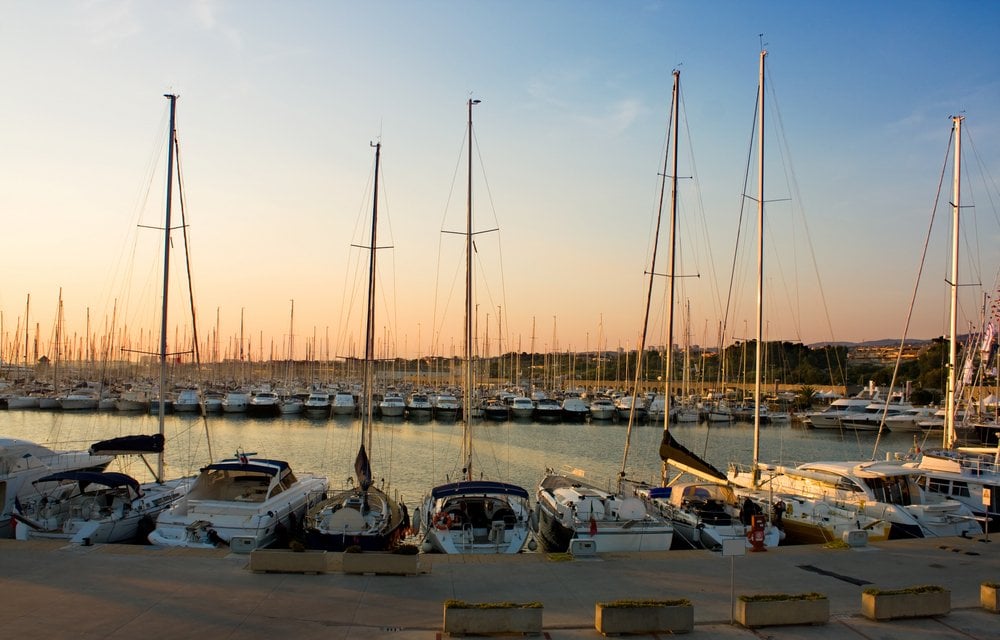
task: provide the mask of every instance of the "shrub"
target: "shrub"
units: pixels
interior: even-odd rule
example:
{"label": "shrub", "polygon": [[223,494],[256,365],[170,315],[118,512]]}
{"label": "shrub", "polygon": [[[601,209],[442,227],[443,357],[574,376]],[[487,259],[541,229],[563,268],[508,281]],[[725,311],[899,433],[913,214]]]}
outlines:
{"label": "shrub", "polygon": [[943,587],[936,585],[921,585],[912,587],[893,589],[883,589],[875,587],[864,588],[863,593],[870,595],[897,595],[923,593],[933,593],[946,591]]}
{"label": "shrub", "polygon": [[690,600],[683,598],[679,599],[665,600],[642,599],[640,600],[630,600],[624,599],[607,602],[597,603],[604,608],[631,608],[652,607],[691,606]]}
{"label": "shrub", "polygon": [[799,594],[754,594],[748,595],[744,594],[739,596],[739,599],[744,602],[757,602],[778,601],[801,600],[817,600],[826,599],[826,595],[814,592]]}
{"label": "shrub", "polygon": [[496,609],[519,608],[541,608],[544,606],[539,602],[534,602],[518,603],[506,601],[500,602],[471,603],[459,600],[446,600],[444,604],[445,608],[466,609]]}

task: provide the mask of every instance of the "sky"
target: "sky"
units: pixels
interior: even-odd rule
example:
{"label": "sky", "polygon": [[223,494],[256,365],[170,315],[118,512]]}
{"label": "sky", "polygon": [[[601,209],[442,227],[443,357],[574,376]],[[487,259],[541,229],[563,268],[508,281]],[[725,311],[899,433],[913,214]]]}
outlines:
{"label": "sky", "polygon": [[[151,345],[159,331],[166,161],[167,93],[176,94],[187,252],[174,203],[168,323],[170,348],[180,350],[192,331],[183,263],[188,256],[200,339],[215,339],[220,355],[234,355],[240,342],[257,357],[360,355],[372,205],[373,141],[381,145],[375,336],[379,356],[454,355],[462,352],[468,100],[482,100],[473,111],[473,196],[476,332],[480,353],[635,348],[646,325],[648,346],[666,343],[670,197],[660,206],[674,69],[680,72],[674,342],[711,346],[756,335],[756,106],[760,49],[766,53],[763,311],[765,339],[813,342],[939,337],[948,331],[952,115],[964,114],[959,329],[982,325],[983,293],[994,297],[1000,261],[996,177],[1000,172],[1000,4],[985,2],[638,2],[265,1],[0,0],[0,136],[0,205],[4,243],[0,254],[3,360],[24,352],[25,315],[30,342],[50,343],[58,325],[65,336],[127,334],[132,345]],[[657,214],[663,211],[653,283],[650,279]]]}

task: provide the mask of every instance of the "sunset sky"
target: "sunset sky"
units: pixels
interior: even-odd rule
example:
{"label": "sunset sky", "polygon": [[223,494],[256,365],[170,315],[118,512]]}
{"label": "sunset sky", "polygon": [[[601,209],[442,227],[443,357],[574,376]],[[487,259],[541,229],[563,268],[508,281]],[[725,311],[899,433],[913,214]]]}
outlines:
{"label": "sunset sky", "polygon": [[[672,70],[679,69],[681,84],[675,342],[682,343],[686,323],[693,344],[715,346],[728,307],[726,342],[755,335],[756,233],[756,193],[754,122],[760,48],[767,49],[764,296],[765,338],[806,342],[875,340],[902,336],[931,218],[935,215],[908,337],[931,338],[947,332],[952,164],[946,163],[953,115],[965,114],[963,186],[960,331],[979,325],[984,293],[994,295],[1000,263],[1000,72],[1000,4],[989,2],[726,2],[189,1],[91,0],[81,2],[1,0],[0,185],[3,360],[23,358],[26,310],[30,341],[51,342],[62,290],[64,334],[82,336],[123,332],[150,346],[158,328],[163,235],[164,198],[167,93],[175,93],[190,258],[200,337],[217,336],[221,355],[231,355],[239,335],[256,355],[286,357],[290,332],[296,357],[359,354],[368,241],[375,140],[382,143],[379,213],[379,271],[376,334],[381,356],[461,353],[464,251],[465,232],[467,100],[474,99],[474,223],[476,235],[476,301],[480,350],[505,350],[535,351],[633,348],[642,329],[671,98]],[[190,330],[181,232],[172,233],[170,343],[185,343]],[[655,279],[648,344],[665,343],[664,277]],[[666,210],[655,272],[667,273]],[[180,204],[175,198],[173,226],[180,226]]]}

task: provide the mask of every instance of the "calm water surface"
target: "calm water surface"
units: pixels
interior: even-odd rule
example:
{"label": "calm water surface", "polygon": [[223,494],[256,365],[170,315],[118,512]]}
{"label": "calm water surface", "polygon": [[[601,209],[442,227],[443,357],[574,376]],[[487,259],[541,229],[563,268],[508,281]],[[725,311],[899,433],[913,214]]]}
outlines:
{"label": "calm water surface", "polygon": [[[360,421],[351,419],[314,420],[302,417],[254,418],[230,415],[201,417],[176,414],[165,417],[167,477],[171,478],[195,474],[209,460],[209,436],[214,459],[232,456],[238,450],[288,461],[296,472],[314,472],[328,477],[332,488],[344,486],[353,475],[353,463],[360,437]],[[590,480],[602,486],[612,481],[621,469],[627,427],[620,423],[544,424],[530,422],[474,423],[476,476],[513,482],[533,492],[545,469],[570,467],[584,470]],[[376,423],[371,461],[375,475],[413,507],[432,486],[461,476],[462,425],[436,422],[384,421]],[[97,440],[138,433],[154,433],[159,429],[157,416],[88,412],[0,411],[0,436],[23,438],[58,448],[85,448]],[[812,430],[788,424],[761,427],[760,461],[793,464],[811,460],[872,459],[875,434]],[[673,436],[724,472],[730,461],[748,465],[752,460],[753,426],[745,423],[711,427],[706,424],[670,426]],[[627,469],[631,478],[658,481],[660,464],[658,452],[663,426],[634,426]],[[877,457],[882,459],[887,451],[904,451],[914,444],[912,434],[889,434],[883,437]],[[139,459],[119,458],[111,466],[146,481],[150,475]]]}

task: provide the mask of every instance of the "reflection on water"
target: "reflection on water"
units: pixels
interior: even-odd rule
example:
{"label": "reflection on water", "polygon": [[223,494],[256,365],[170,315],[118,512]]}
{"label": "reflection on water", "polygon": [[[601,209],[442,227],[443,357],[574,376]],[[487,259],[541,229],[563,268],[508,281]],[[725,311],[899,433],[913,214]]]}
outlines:
{"label": "reflection on water", "polygon": [[[229,414],[205,419],[176,413],[165,418],[167,476],[173,478],[192,474],[209,461],[207,430],[211,437],[211,449],[216,459],[232,456],[237,450],[289,461],[294,471],[322,473],[329,478],[332,487],[344,486],[353,476],[353,465],[360,439],[359,421],[349,418],[315,420],[303,417],[251,418]],[[478,422],[474,424],[473,474],[477,477],[509,481],[525,487],[532,494],[546,467],[557,469],[567,466],[584,470],[592,481],[602,485],[613,481],[621,470],[626,433],[625,424],[602,423],[562,424],[523,422]],[[434,421],[414,422],[398,420],[377,422],[373,435],[372,467],[377,479],[384,480],[389,491],[397,491],[408,504],[415,505],[431,486],[461,477],[462,425]],[[97,440],[136,433],[155,433],[158,428],[156,416],[107,413],[71,413],[8,410],[0,413],[0,436],[23,438],[58,448],[85,448]],[[811,460],[872,459],[875,434],[811,430],[786,424],[761,427],[761,461],[794,464]],[[724,472],[730,462],[749,464],[752,460],[753,425],[738,423],[731,425],[671,425],[672,435]],[[660,426],[644,425],[633,429],[627,472],[631,478],[658,482],[660,467],[658,449],[662,433]],[[905,451],[914,443],[912,434],[890,434],[883,438],[879,459],[888,451]],[[150,475],[140,460],[121,460],[116,468],[145,481]]]}

